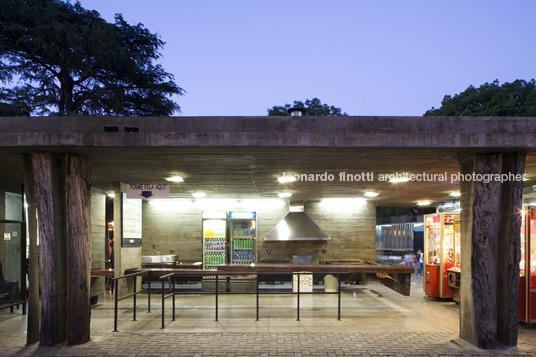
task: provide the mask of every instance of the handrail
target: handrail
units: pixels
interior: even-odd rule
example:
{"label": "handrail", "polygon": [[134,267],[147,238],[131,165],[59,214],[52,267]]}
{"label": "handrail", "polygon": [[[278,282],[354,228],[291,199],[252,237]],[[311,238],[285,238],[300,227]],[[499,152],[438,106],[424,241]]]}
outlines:
{"label": "handrail", "polygon": [[[143,291],[148,290],[148,311],[150,314],[150,306],[151,284],[150,285],[151,277],[151,270],[145,270],[117,277],[110,278],[114,281],[115,288],[114,307],[114,332],[117,332],[118,308],[118,302],[127,298],[133,297],[133,321],[136,321],[136,296]],[[120,298],[119,297],[120,294],[119,285],[116,281],[130,277],[134,277],[134,292],[126,295]],[[141,276],[146,273],[148,273],[149,282],[148,289],[143,289],[143,287],[138,291],[136,291],[137,280],[136,277]]]}
{"label": "handrail", "polygon": [[[160,277],[162,284],[162,329],[165,329],[165,298],[173,297],[172,302],[173,306],[172,313],[172,321],[175,321],[175,295],[187,294],[175,291],[175,282],[177,276],[192,277],[196,277],[215,276],[215,292],[197,292],[194,294],[215,294],[215,321],[218,321],[218,296],[222,294],[226,295],[235,294],[249,295],[256,294],[256,320],[259,321],[259,295],[280,294],[286,294],[297,295],[297,321],[300,321],[300,295],[319,294],[338,294],[337,315],[337,320],[341,320],[341,282],[340,277],[350,273],[332,272],[329,271],[325,272],[240,272],[206,271],[200,271],[199,273],[195,272],[182,273],[180,272],[174,272]],[[300,275],[335,275],[338,279],[337,292],[300,292]],[[264,292],[262,294],[259,290],[259,277],[264,275],[288,275],[292,276],[297,275],[297,291],[281,292]],[[256,280],[256,288],[255,292],[219,292],[218,283],[218,278],[222,277],[239,276],[255,276]],[[165,278],[173,278],[173,284],[172,292],[168,294],[164,294],[165,284]]]}

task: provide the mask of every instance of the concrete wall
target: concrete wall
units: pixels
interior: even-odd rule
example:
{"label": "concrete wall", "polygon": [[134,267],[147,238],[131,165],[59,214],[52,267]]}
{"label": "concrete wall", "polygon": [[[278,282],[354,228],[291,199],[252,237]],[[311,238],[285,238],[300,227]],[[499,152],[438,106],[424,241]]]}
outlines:
{"label": "concrete wall", "polygon": [[202,211],[216,211],[249,210],[257,212],[258,222],[258,262],[290,262],[293,254],[312,254],[315,262],[329,260],[375,260],[375,206],[369,203],[362,207],[351,210],[333,207],[327,209],[314,202],[305,204],[305,212],[324,230],[332,237],[331,241],[272,242],[264,242],[264,238],[270,231],[288,212],[288,204],[278,205],[272,200],[258,200],[252,204],[245,204],[238,202],[227,202],[227,206],[216,207],[207,206],[187,200],[154,200],[143,203],[143,232],[142,255],[153,255],[153,244],[161,254],[179,254],[180,261],[202,261]]}
{"label": "concrete wall", "polygon": [[[106,228],[105,215],[105,203],[106,197],[104,191],[93,187],[91,190],[91,269],[105,269]],[[102,299],[104,292],[104,278],[91,278],[91,296],[98,296]]]}

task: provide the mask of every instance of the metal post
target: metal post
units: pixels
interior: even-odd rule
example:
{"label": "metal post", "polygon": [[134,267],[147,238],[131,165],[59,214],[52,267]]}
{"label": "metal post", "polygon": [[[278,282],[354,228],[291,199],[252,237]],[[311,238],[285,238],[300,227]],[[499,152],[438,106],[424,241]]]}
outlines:
{"label": "metal post", "polygon": [[341,310],[341,283],[340,274],[337,275],[338,281],[338,291],[338,320],[340,320]]}
{"label": "metal post", "polygon": [[173,280],[172,303],[173,311],[172,315],[173,317],[173,321],[175,321],[175,284],[176,278],[174,274],[173,277],[172,275]]}
{"label": "metal post", "polygon": [[165,307],[165,283],[164,285],[165,281],[164,279],[160,279],[162,280],[162,291],[161,289],[162,297],[162,327],[160,328],[164,329],[165,317],[164,313]]}
{"label": "metal post", "polygon": [[215,291],[215,321],[218,321],[218,284],[218,274],[216,274],[216,278],[215,283],[216,284]]}
{"label": "metal post", "polygon": [[[117,332],[117,327],[118,309],[118,286],[115,286],[115,298],[114,296],[115,301],[114,314],[114,332]],[[112,280],[114,283],[114,285],[116,285],[116,282],[113,277]]]}
{"label": "metal post", "polygon": [[137,276],[134,276],[134,287],[133,304],[133,321],[136,321],[136,303],[137,289],[136,291],[137,285]]}
{"label": "metal post", "polygon": [[151,310],[151,271],[149,271],[148,274],[148,307],[148,311],[150,314]]}
{"label": "metal post", "polygon": [[260,320],[259,319],[259,275],[257,272],[256,281],[256,321]]}
{"label": "metal post", "polygon": [[300,321],[300,275],[298,272],[297,277],[297,321]]}

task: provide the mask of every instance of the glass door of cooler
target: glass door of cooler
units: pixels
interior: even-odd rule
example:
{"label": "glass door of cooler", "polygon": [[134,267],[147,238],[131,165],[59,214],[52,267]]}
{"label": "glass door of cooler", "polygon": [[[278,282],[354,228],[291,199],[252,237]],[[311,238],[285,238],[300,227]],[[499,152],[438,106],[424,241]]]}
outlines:
{"label": "glass door of cooler", "polygon": [[522,212],[521,245],[520,275],[519,298],[519,320],[523,321],[529,324],[536,320],[536,209],[529,206],[525,206]]}
{"label": "glass door of cooler", "polygon": [[229,216],[230,226],[230,263],[241,265],[256,263],[256,247],[257,229],[256,212],[230,212]]}
{"label": "glass door of cooler", "polygon": [[203,269],[216,270],[216,266],[226,263],[227,250],[226,247],[227,243],[226,234],[227,227],[226,212],[203,212]]}

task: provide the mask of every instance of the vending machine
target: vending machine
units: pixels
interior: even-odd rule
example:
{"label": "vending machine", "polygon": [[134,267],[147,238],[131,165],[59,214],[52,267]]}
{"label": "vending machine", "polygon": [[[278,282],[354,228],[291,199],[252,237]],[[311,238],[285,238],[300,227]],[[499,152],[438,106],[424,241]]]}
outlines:
{"label": "vending machine", "polygon": [[229,256],[229,262],[232,264],[244,265],[254,263],[256,262],[257,223],[256,216],[256,212],[235,212],[229,212],[230,247]]}
{"label": "vending machine", "polygon": [[216,266],[222,264],[226,264],[227,250],[227,216],[226,212],[203,212],[202,214],[203,222],[202,220],[203,232],[203,269],[208,270],[216,270]]}
{"label": "vending machine", "polygon": [[[217,266],[227,262],[227,212],[223,211],[217,212],[202,212],[202,218],[203,267],[204,270],[217,270]],[[215,276],[207,276],[202,278],[202,287],[203,291],[213,291],[216,289],[215,282]],[[226,279],[220,277],[218,281],[218,288],[221,292],[226,290]]]}
{"label": "vending machine", "polygon": [[520,275],[519,292],[518,319],[530,325],[536,318],[536,209],[529,206],[525,206],[522,211],[521,244]]}
{"label": "vending machine", "polygon": [[424,260],[425,264],[424,271],[424,290],[426,295],[431,297],[448,298],[452,297],[448,288],[448,274],[447,270],[453,267],[461,268],[461,257],[460,240],[461,230],[460,217],[459,213],[443,212],[424,216]]}
{"label": "vending machine", "polygon": [[[233,211],[229,213],[229,263],[236,265],[254,264],[257,260],[257,221],[256,212]],[[255,277],[231,277],[229,281],[229,288],[231,292],[252,292],[256,290],[256,281]]]}

